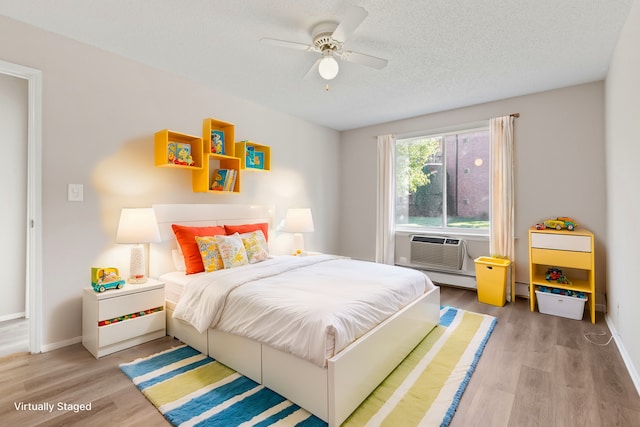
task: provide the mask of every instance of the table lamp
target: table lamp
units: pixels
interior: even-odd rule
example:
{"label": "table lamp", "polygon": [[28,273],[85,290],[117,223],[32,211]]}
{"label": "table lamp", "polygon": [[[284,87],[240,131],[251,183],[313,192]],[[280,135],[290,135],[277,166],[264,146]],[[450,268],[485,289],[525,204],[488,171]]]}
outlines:
{"label": "table lamp", "polygon": [[302,233],[314,232],[314,226],[311,211],[309,208],[297,208],[295,209],[288,209],[285,219],[283,231],[293,233],[293,253],[303,252],[305,251],[304,244],[304,239]]}
{"label": "table lamp", "polygon": [[140,284],[147,282],[145,258],[143,243],[147,243],[160,241],[160,235],[156,218],[155,212],[153,208],[122,208],[117,234],[116,242],[123,244],[133,244],[131,251],[130,268],[128,283]]}

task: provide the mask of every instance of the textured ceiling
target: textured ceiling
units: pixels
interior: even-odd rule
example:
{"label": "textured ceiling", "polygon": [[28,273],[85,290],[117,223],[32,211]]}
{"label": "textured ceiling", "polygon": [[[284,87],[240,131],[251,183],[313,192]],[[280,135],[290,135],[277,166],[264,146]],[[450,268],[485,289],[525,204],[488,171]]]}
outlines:
{"label": "textured ceiling", "polygon": [[[605,77],[613,50],[633,0],[423,0],[417,1],[381,0],[271,0],[0,0],[0,14],[186,77],[273,109],[282,111],[337,130],[343,130],[597,80]],[[325,82],[315,72],[304,78],[319,54],[265,45],[258,40],[264,37],[311,43],[311,27],[322,21],[340,21],[352,3],[365,8],[370,14],[345,43],[346,49],[388,59],[387,68],[377,70],[341,61],[339,74],[325,91]]]}

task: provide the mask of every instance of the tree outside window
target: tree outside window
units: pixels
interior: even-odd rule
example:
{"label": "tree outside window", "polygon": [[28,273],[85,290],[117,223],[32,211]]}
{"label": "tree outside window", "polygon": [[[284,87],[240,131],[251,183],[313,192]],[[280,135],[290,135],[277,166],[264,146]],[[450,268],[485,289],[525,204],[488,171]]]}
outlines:
{"label": "tree outside window", "polygon": [[397,228],[417,228],[447,230],[451,229],[482,233],[488,231],[489,223],[489,162],[489,135],[487,128],[475,130],[396,140],[396,199],[395,206]]}

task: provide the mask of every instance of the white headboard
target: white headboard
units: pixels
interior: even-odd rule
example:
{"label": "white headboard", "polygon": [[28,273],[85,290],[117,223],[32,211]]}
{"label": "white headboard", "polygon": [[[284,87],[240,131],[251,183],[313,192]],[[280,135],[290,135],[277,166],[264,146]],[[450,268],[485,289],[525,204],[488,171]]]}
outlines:
{"label": "white headboard", "polygon": [[232,204],[160,204],[153,206],[157,218],[161,239],[160,243],[150,243],[149,258],[149,277],[156,278],[165,273],[175,270],[172,255],[172,250],[177,248],[177,243],[171,225],[176,224],[190,226],[234,225],[267,222],[269,226],[269,237],[273,236],[275,208],[271,206]]}

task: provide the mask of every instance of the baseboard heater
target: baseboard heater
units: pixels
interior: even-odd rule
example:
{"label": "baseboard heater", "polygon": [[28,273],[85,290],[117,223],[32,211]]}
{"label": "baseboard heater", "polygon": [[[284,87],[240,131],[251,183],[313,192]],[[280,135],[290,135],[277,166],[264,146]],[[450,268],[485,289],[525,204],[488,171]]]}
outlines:
{"label": "baseboard heater", "polygon": [[447,237],[443,236],[413,235],[410,242],[410,263],[421,267],[453,271],[460,271],[462,267],[464,254],[463,243],[461,239]]}

